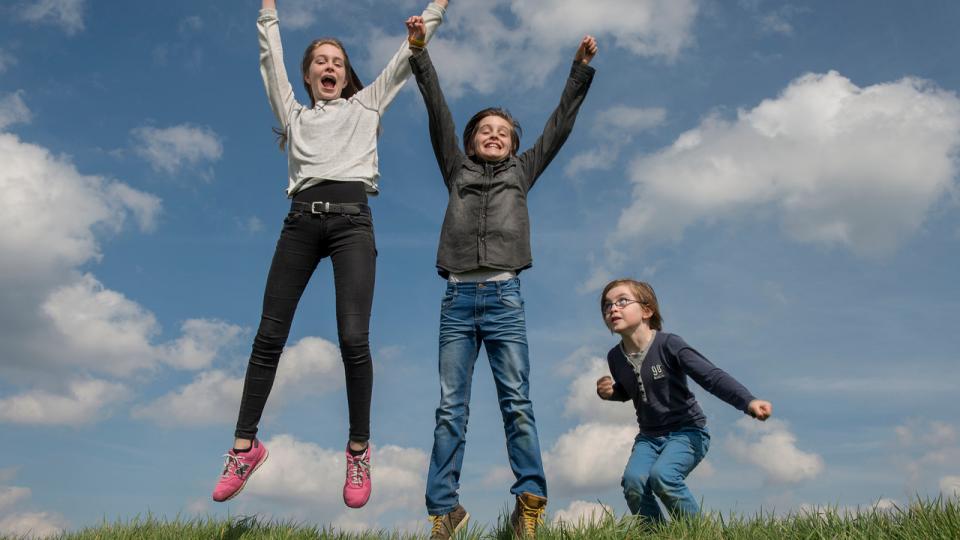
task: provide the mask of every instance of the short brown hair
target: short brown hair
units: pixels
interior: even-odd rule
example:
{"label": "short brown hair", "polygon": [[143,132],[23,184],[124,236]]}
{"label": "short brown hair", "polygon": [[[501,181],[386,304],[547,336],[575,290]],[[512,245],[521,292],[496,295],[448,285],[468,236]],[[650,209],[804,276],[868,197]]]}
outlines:
{"label": "short brown hair", "polygon": [[603,310],[603,305],[606,301],[605,299],[608,292],[615,287],[623,285],[629,288],[641,306],[646,307],[652,311],[652,315],[649,319],[649,324],[650,328],[660,331],[662,327],[663,318],[660,312],[657,297],[652,287],[649,283],[635,280],[630,278],[621,278],[609,282],[604,288],[600,296],[600,302],[601,314],[604,315]]}
{"label": "short brown hair", "polygon": [[463,134],[463,142],[465,153],[469,156],[475,154],[474,142],[473,140],[481,120],[489,116],[498,116],[509,122],[513,128],[511,132],[511,155],[515,155],[519,147],[519,142],[522,135],[522,129],[520,125],[512,116],[507,109],[496,107],[491,107],[482,110],[475,114],[468,122],[465,127]]}

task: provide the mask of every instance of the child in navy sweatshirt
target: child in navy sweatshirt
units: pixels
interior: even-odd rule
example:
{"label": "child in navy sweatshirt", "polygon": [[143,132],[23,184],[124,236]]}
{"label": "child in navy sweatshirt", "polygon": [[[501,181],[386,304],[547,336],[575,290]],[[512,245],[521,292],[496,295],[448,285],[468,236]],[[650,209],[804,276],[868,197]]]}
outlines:
{"label": "child in navy sweatshirt", "polygon": [[618,279],[606,285],[600,298],[602,315],[607,328],[621,336],[621,342],[609,351],[607,358],[611,376],[601,377],[597,382],[597,394],[604,400],[633,401],[640,428],[621,482],[630,511],[658,523],[664,519],[656,498],[662,502],[672,516],[693,516],[700,512],[699,504],[685,484],[685,479],[704,457],[709,447],[710,436],[706,428],[706,417],[687,385],[687,376],[720,399],[761,421],[772,415],[772,403],[754,397],[743,385],[705,358],[677,335],[662,332],[662,319],[655,293],[649,284],[629,279]]}

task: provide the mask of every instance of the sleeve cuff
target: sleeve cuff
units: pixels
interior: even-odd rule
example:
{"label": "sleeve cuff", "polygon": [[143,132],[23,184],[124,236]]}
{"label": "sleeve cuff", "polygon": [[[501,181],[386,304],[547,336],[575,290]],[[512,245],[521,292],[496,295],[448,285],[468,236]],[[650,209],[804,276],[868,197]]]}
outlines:
{"label": "sleeve cuff", "polygon": [[258,21],[262,20],[266,20],[277,19],[277,9],[259,9]]}
{"label": "sleeve cuff", "polygon": [[593,77],[596,71],[594,67],[588,64],[584,64],[578,61],[572,61],[570,76],[575,79],[582,82],[589,82]]}

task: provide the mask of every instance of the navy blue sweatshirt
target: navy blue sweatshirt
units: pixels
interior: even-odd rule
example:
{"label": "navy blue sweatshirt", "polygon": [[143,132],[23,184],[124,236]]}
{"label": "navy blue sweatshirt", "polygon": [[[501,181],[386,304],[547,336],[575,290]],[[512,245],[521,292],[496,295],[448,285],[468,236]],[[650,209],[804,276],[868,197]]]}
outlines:
{"label": "navy blue sweatshirt", "polygon": [[661,436],[685,427],[705,427],[706,417],[687,384],[687,375],[709,392],[739,410],[746,412],[749,403],[756,398],[738,381],[705,358],[677,335],[658,331],[641,366],[642,391],[633,367],[623,353],[619,344],[611,349],[607,356],[608,365],[614,381],[614,393],[610,400],[621,401],[633,400],[641,433],[650,436]]}

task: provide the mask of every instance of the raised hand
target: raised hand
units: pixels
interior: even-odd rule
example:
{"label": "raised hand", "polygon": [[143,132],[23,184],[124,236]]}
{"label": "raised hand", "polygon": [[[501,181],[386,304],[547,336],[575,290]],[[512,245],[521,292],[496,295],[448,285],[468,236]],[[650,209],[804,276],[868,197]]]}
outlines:
{"label": "raised hand", "polygon": [[574,61],[583,63],[584,64],[589,64],[590,62],[598,52],[598,46],[595,38],[587,34],[582,40],[575,55]]}
{"label": "raised hand", "polygon": [[747,412],[756,419],[764,421],[772,415],[772,405],[770,402],[763,400],[755,399],[748,404]]}
{"label": "raised hand", "polygon": [[422,16],[412,16],[407,19],[405,23],[408,31],[408,40],[411,44],[418,43],[423,43],[425,39],[425,25]]}
{"label": "raised hand", "polygon": [[613,396],[614,392],[613,387],[613,381],[612,377],[608,376],[604,376],[597,380],[597,393],[599,397],[606,400]]}

